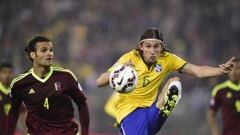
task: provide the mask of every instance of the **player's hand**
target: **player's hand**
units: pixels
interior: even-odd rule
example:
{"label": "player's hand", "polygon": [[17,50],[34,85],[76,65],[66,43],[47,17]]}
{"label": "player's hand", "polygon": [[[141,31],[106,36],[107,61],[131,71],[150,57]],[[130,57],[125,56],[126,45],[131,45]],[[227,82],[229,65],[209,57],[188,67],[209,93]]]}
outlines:
{"label": "player's hand", "polygon": [[232,71],[234,63],[234,61],[236,58],[237,57],[233,57],[226,62],[227,63],[221,64],[219,66],[220,72],[227,74],[228,73]]}

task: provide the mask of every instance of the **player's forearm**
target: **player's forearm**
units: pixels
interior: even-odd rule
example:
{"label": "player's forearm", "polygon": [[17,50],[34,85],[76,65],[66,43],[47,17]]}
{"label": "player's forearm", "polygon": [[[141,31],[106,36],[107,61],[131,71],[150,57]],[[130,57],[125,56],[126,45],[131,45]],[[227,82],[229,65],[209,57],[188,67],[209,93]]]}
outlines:
{"label": "player's forearm", "polygon": [[185,65],[182,71],[186,73],[188,73],[197,77],[202,78],[207,77],[218,76],[224,74],[226,74],[221,70],[222,69],[218,67],[204,66],[200,66],[188,63],[188,64]]}
{"label": "player's forearm", "polygon": [[202,78],[206,77],[210,77],[222,75],[225,73],[221,72],[220,68],[217,67],[203,66],[198,67],[200,68],[199,71],[198,71],[196,76]]}
{"label": "player's forearm", "polygon": [[81,130],[81,135],[88,135],[89,133],[89,113],[88,108],[86,102],[83,102],[79,108],[78,107],[79,111],[80,120]]}
{"label": "player's forearm", "polygon": [[7,123],[6,128],[5,135],[13,135],[15,130],[16,124],[18,119],[19,113],[21,111],[11,108],[9,112]]}
{"label": "player's forearm", "polygon": [[210,110],[208,110],[207,114],[207,118],[208,122],[212,135],[220,135],[219,129],[217,125],[216,117],[216,113],[214,111]]}
{"label": "player's forearm", "polygon": [[106,73],[101,74],[99,78],[98,78],[96,82],[98,87],[102,87],[108,85],[109,83],[109,79],[110,73],[108,72],[104,72]]}

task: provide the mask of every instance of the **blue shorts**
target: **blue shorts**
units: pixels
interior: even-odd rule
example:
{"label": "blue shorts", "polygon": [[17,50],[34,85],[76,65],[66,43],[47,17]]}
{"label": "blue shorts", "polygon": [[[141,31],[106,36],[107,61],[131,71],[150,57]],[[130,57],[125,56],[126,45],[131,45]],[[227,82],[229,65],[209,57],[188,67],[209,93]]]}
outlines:
{"label": "blue shorts", "polygon": [[138,108],[128,115],[123,119],[120,125],[120,130],[122,135],[153,135],[157,133],[161,128],[164,122],[166,121],[167,117],[160,114],[159,110],[156,106],[156,103],[155,103],[150,107],[142,108]]}

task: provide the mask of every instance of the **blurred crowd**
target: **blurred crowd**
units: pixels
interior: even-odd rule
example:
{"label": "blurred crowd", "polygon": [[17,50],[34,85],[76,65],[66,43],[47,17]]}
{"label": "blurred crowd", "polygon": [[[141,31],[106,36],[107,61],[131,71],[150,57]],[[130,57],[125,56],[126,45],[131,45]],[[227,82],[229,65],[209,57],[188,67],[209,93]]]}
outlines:
{"label": "blurred crowd", "polygon": [[[112,127],[114,120],[107,116],[103,111],[104,104],[111,92],[109,87],[100,89],[96,87],[95,82],[97,76],[104,71],[116,61],[120,55],[136,47],[139,41],[140,35],[145,29],[152,27],[158,28],[163,34],[165,43],[171,51],[184,58],[190,63],[201,64],[206,64],[216,66],[224,62],[232,56],[239,56],[240,46],[240,0],[0,0],[0,60],[11,61],[15,66],[16,74],[22,72],[28,68],[31,63],[27,60],[23,50],[27,42],[32,36],[42,34],[47,36],[54,42],[55,62],[74,71],[82,85],[86,90],[89,101],[91,116],[91,131],[102,133],[116,133],[117,130]],[[165,135],[200,135],[209,134],[209,130],[205,118],[205,113],[207,109],[210,95],[210,91],[215,84],[225,78],[198,79],[183,75],[182,77],[184,90],[183,99],[166,124],[160,134]]]}

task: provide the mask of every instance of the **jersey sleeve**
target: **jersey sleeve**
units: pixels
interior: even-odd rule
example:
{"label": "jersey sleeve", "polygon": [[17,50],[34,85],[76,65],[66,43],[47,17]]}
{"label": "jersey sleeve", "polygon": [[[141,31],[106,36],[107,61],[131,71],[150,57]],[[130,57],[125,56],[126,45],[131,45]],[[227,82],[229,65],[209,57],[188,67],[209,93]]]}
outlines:
{"label": "jersey sleeve", "polygon": [[181,71],[182,69],[185,65],[186,63],[187,65],[187,62],[178,56],[174,54],[169,54],[170,56],[169,60],[170,64],[168,65],[172,65],[170,67],[170,71]]}
{"label": "jersey sleeve", "polygon": [[18,86],[13,85],[15,86],[11,87],[10,94],[11,107],[9,112],[8,117],[6,129],[6,135],[12,135],[14,132],[17,121],[19,116],[21,104],[22,104],[22,99],[21,99],[19,94],[18,91],[19,93],[19,88],[16,87]]}
{"label": "jersey sleeve", "polygon": [[15,85],[12,86],[12,88],[11,86],[9,91],[10,91],[9,97],[10,95],[11,106],[19,105],[20,104],[21,106],[22,102],[22,97],[20,91],[21,93],[21,86]]}
{"label": "jersey sleeve", "polygon": [[71,98],[77,103],[80,103],[85,101],[86,99],[86,98],[82,92],[83,90],[80,84],[76,79],[76,77],[71,74],[72,75],[69,75],[68,79],[68,83],[69,87],[68,92],[69,93]]}
{"label": "jersey sleeve", "polygon": [[71,85],[71,88],[69,90],[70,95],[72,99],[73,99],[76,104],[78,108],[79,115],[79,119],[81,127],[81,135],[88,135],[89,129],[89,114],[88,107],[86,102],[86,98],[82,92],[83,90],[80,84],[76,79],[75,77],[71,75],[68,81],[69,81],[69,85]]}
{"label": "jersey sleeve", "polygon": [[215,88],[212,90],[211,99],[209,104],[209,108],[215,111],[216,111],[220,108],[221,104],[220,91],[216,91],[218,90]]}

